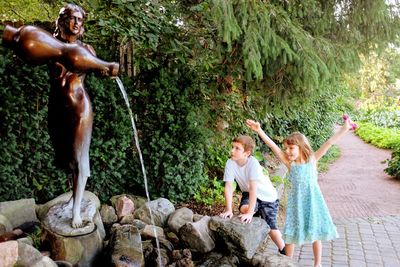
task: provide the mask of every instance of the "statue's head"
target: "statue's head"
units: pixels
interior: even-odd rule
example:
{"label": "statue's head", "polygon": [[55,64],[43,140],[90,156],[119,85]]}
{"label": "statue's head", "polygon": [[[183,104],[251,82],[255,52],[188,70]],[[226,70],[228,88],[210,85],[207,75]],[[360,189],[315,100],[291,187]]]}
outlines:
{"label": "statue's head", "polygon": [[56,28],[53,36],[60,37],[63,39],[67,39],[66,36],[71,36],[71,35],[75,36],[79,38],[83,35],[84,31],[83,23],[86,18],[86,13],[80,6],[73,4],[68,4],[60,10],[58,19],[56,21]]}

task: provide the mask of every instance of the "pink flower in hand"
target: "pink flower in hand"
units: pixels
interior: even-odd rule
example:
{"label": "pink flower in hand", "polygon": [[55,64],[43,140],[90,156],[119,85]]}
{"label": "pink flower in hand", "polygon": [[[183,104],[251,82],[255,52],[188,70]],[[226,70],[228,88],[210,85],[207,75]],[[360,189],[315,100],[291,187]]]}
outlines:
{"label": "pink flower in hand", "polygon": [[348,119],[351,127],[351,130],[356,130],[358,127],[358,125],[352,121],[351,120],[348,114],[344,114],[342,117],[345,122],[346,122]]}

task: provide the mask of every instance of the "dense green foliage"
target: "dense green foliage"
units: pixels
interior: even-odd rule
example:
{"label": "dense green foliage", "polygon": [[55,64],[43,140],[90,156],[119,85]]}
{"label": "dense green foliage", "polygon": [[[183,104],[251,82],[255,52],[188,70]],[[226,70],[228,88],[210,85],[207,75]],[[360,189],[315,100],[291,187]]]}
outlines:
{"label": "dense green foliage", "polygon": [[385,108],[382,107],[374,109],[365,110],[359,115],[360,125],[361,127],[356,132],[363,140],[381,148],[384,148],[393,150],[391,159],[388,162],[388,166],[385,170],[388,174],[398,178],[400,178],[400,123],[399,119],[400,109],[393,106],[389,106]]}
{"label": "dense green foliage", "polygon": [[1,179],[0,195],[3,200],[8,200],[24,196],[48,199],[55,196],[67,187],[65,175],[56,170],[52,163],[54,154],[47,131],[47,95],[49,90],[48,75],[45,68],[33,68],[18,61],[14,58],[1,47],[0,85],[0,116],[1,126],[0,137],[1,143],[0,147]]}
{"label": "dense green foliage", "polygon": [[[90,1],[76,1],[89,11],[84,42],[92,44],[100,57],[109,60],[117,60],[120,45],[129,45],[133,54],[134,77],[123,77],[136,122],[152,197],[163,196],[175,201],[185,201],[208,187],[214,187],[218,193],[221,189],[213,178],[221,178],[223,167],[228,157],[231,140],[236,135],[245,133],[255,136],[243,125],[246,118],[258,119],[267,133],[279,144],[290,132],[300,131],[307,135],[315,149],[332,134],[332,126],[342,114],[352,108],[351,99],[353,86],[343,82],[348,73],[358,69],[360,52],[386,47],[398,32],[398,17],[383,0],[325,1],[261,1],[257,0],[161,1],[138,0]],[[4,200],[31,196],[42,202],[68,189],[64,173],[58,172],[52,165],[53,153],[46,130],[47,97],[48,91],[46,67],[33,68],[10,58],[10,54],[2,50],[0,86],[1,150],[1,196]],[[93,101],[95,120],[91,150],[92,177],[87,187],[106,201],[111,195],[127,192],[144,195],[144,184],[127,110],[114,82],[91,75],[86,82]],[[60,7],[64,2],[57,0],[31,1],[27,5],[36,10],[44,3],[50,7]],[[263,153],[269,150],[257,138],[258,150]],[[36,13],[32,12],[30,17],[20,19],[31,22]],[[56,12],[48,16],[54,21]],[[12,10],[5,10],[4,14],[9,14]]]}
{"label": "dense green foliage", "polygon": [[363,140],[372,144],[380,148],[390,149],[394,149],[398,143],[400,145],[400,129],[391,129],[383,127],[380,127],[368,122],[364,123],[360,122],[360,127],[357,131],[357,135],[359,135]]}
{"label": "dense green foliage", "polygon": [[385,170],[388,174],[395,177],[400,179],[400,147],[397,147],[393,152],[391,158],[392,159],[388,162],[388,166]]}

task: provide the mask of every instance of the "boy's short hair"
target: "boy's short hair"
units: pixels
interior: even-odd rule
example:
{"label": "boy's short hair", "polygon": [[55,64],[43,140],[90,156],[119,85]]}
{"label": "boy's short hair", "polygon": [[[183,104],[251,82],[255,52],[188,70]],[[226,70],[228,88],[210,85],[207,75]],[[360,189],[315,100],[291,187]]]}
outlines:
{"label": "boy's short hair", "polygon": [[252,154],[255,147],[255,143],[253,139],[249,136],[245,135],[241,135],[233,139],[233,142],[239,143],[243,145],[244,149],[244,151],[250,151],[250,154]]}

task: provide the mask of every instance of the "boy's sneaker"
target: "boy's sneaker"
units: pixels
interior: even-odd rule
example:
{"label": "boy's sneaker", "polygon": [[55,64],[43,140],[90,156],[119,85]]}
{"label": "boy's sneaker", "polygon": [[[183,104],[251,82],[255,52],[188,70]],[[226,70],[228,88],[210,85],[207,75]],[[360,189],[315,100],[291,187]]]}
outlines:
{"label": "boy's sneaker", "polygon": [[278,252],[283,255],[286,255],[285,247],[281,250],[278,249]]}

